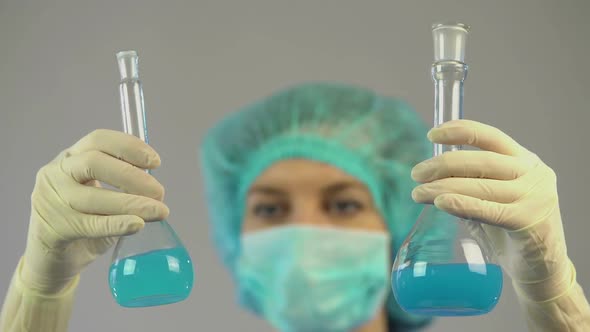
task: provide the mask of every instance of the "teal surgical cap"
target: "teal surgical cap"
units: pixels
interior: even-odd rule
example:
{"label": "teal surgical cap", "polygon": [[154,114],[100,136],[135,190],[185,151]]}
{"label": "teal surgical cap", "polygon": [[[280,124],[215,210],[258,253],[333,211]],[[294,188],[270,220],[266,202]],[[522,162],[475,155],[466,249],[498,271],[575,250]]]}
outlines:
{"label": "teal surgical cap", "polygon": [[[411,199],[411,192],[416,184],[410,176],[412,166],[432,156],[432,146],[426,138],[427,128],[416,113],[405,103],[399,100],[381,96],[367,89],[342,84],[324,83],[307,83],[288,88],[247,106],[223,120],[207,132],[201,150],[201,159],[212,232],[215,244],[226,266],[233,272],[236,261],[240,253],[240,238],[246,194],[250,185],[265,169],[277,161],[292,158],[302,158],[326,163],[338,168],[360,180],[368,187],[387,225],[392,237],[392,257],[410,231],[422,208]],[[411,325],[421,323],[424,319],[409,316],[400,310],[391,295],[387,304],[391,317],[403,324]]]}

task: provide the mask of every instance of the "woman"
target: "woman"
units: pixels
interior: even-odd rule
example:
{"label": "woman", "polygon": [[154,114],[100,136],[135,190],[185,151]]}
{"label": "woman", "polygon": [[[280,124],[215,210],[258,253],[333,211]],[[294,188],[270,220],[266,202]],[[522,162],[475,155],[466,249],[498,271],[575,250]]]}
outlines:
{"label": "woman", "polygon": [[[457,151],[421,163],[431,154],[424,127],[407,105],[360,88],[334,84],[306,84],[282,91],[227,118],[209,132],[203,144],[202,159],[214,237],[222,258],[234,277],[242,305],[281,331],[395,331],[417,329],[429,322],[426,318],[409,316],[400,310],[389,290],[388,274],[396,249],[408,233],[420,209],[419,203],[430,203],[447,212],[484,223],[505,271],[511,276],[532,330],[581,331],[590,327],[590,308],[576,279],[573,265],[566,254],[553,171],[532,154],[497,129],[471,121],[451,122],[428,132],[428,139],[439,144],[470,144],[485,151]],[[169,212],[162,201],[163,189],[154,178],[137,168],[157,168],[160,159],[154,150],[137,139],[117,132],[101,130],[86,136],[39,171],[32,199],[32,212],[26,251],[18,266],[4,304],[0,326],[3,331],[66,331],[80,271],[113,244],[117,236],[136,233],[146,221],[165,218]],[[123,189],[122,193],[96,188],[98,180]],[[412,179],[422,184],[415,188]]]}
{"label": "woman", "polygon": [[[566,310],[577,322],[589,327],[588,305],[581,289],[575,284],[574,271],[566,254],[553,172],[534,155],[494,128],[470,121],[449,123],[428,133],[430,140],[443,144],[468,144],[488,151],[458,151],[420,163],[431,156],[431,143],[424,139],[426,129],[416,114],[401,102],[376,95],[364,89],[336,84],[307,84],[282,91],[227,118],[211,130],[204,143],[202,158],[214,234],[220,253],[235,279],[242,305],[283,331],[393,331],[423,326],[428,320],[403,314],[389,291],[388,274],[396,250],[405,238],[422,207],[412,202],[430,203],[452,214],[476,219],[491,226],[486,229],[499,253],[503,268],[513,278],[532,328],[552,331],[574,329],[575,324],[563,322],[556,312],[547,316],[546,309],[563,301],[571,305]],[[424,184],[416,188],[411,178]],[[384,294],[389,294],[384,305]]]}

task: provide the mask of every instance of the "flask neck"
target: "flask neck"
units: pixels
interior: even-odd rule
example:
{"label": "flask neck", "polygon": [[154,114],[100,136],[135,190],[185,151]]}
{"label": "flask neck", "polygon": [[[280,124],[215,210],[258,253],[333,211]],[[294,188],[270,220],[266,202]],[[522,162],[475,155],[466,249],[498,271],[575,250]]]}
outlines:
{"label": "flask neck", "polygon": [[[434,123],[434,127],[439,126],[448,121],[462,119],[463,117],[463,83],[466,77],[468,67],[466,64],[458,61],[438,61],[433,64],[432,69],[432,76],[434,81],[435,87]],[[445,152],[450,151],[460,150],[461,146],[434,144],[434,156],[438,156]]]}

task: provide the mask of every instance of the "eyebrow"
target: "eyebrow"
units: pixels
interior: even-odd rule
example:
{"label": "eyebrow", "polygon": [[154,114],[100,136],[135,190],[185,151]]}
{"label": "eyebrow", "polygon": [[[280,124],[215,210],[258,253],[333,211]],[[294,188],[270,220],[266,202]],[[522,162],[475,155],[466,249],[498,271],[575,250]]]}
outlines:
{"label": "eyebrow", "polygon": [[[332,184],[322,189],[323,194],[335,194],[342,191],[353,188],[359,189],[368,192],[366,186],[360,183],[352,181],[345,181]],[[248,195],[256,193],[270,195],[283,196],[287,196],[286,192],[278,188],[266,185],[253,185],[248,192]]]}
{"label": "eyebrow", "polygon": [[279,189],[270,186],[260,185],[253,185],[248,191],[248,195],[256,193],[270,195],[287,196],[287,194],[283,191]]}
{"label": "eyebrow", "polygon": [[322,191],[327,194],[333,194],[349,189],[354,188],[362,190],[368,193],[368,189],[362,184],[354,181],[342,181],[344,182],[340,182],[333,184],[332,184],[324,188],[323,189]]}

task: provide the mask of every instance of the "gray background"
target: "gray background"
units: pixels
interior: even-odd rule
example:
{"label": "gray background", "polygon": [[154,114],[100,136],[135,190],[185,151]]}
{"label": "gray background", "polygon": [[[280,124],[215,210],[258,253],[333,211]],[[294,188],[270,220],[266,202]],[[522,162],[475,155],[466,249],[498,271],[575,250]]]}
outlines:
{"label": "gray background", "polygon": [[[0,208],[3,217],[0,235],[0,295],[4,292],[25,243],[31,192],[36,171],[61,150],[95,128],[120,129],[115,52],[122,49],[139,50],[152,144],[162,156],[163,165],[156,175],[165,186],[173,224],[185,242],[196,264],[196,283],[191,298],[183,303],[159,308],[129,310],[118,307],[111,298],[107,286],[107,271],[110,254],[91,265],[83,274],[70,331],[271,331],[267,325],[240,310],[234,303],[233,284],[218,261],[209,238],[197,158],[197,146],[205,129],[235,108],[286,85],[307,80],[334,80],[365,85],[381,92],[406,98],[427,120],[431,121],[433,90],[429,72],[433,54],[429,26],[436,20],[458,20],[472,25],[467,52],[470,73],[466,83],[465,106],[466,117],[497,126],[540,155],[558,174],[560,196],[570,254],[577,266],[580,283],[587,288],[590,282],[590,267],[587,263],[589,225],[585,205],[590,177],[586,146],[590,98],[587,81],[590,74],[588,63],[590,23],[589,1],[275,1],[157,1],[153,0],[49,1],[4,0],[0,2]],[[441,319],[429,331],[524,331],[525,324],[512,289],[508,286],[496,310],[484,317]]]}

